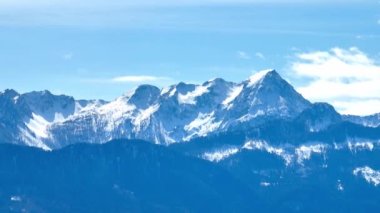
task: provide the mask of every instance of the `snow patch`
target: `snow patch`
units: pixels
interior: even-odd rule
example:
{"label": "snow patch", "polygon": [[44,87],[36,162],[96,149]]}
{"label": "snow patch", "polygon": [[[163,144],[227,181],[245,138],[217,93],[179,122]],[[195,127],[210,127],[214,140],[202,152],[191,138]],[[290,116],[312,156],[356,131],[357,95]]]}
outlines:
{"label": "snow patch", "polygon": [[349,150],[354,152],[362,150],[367,150],[372,151],[374,147],[374,144],[370,142],[355,142],[357,143],[348,142],[348,146]]}
{"label": "snow patch", "polygon": [[237,119],[238,121],[244,123],[242,122],[246,122],[254,118],[254,116],[250,114],[247,114]]}
{"label": "snow patch", "polygon": [[34,113],[32,113],[32,118],[27,122],[25,124],[28,128],[30,130],[39,138],[48,138],[49,136],[48,130],[47,130],[50,123],[47,121],[41,116]]}
{"label": "snow patch", "polygon": [[46,151],[50,151],[53,150],[49,147],[43,142],[41,138],[37,137],[36,136],[31,134],[29,129],[21,129],[20,127],[20,136],[21,138],[25,143],[28,146],[40,148]]}
{"label": "snow patch", "polygon": [[160,132],[163,137],[165,142],[167,145],[172,144],[176,142],[173,138],[170,137],[170,132],[167,131],[164,127],[162,123],[160,122],[159,128],[160,126]]}
{"label": "snow patch", "polygon": [[297,161],[299,164],[303,164],[304,160],[309,160],[314,153],[317,154],[325,154],[328,147],[328,145],[322,144],[317,144],[313,145],[302,145],[294,150],[297,157]]}
{"label": "snow patch", "polygon": [[13,99],[15,104],[17,104],[18,101],[20,96],[15,96]]}
{"label": "snow patch", "polygon": [[290,165],[292,161],[293,156],[285,151],[283,148],[273,147],[275,146],[270,146],[267,142],[263,141],[249,141],[245,143],[242,148],[244,149],[251,150],[256,150],[265,151],[271,154],[274,154],[282,158],[285,162],[286,166]]}
{"label": "snow patch", "polygon": [[242,91],[244,86],[242,85],[238,86],[236,86],[231,89],[227,97],[222,103],[225,107],[229,107],[229,104],[236,99],[237,95],[238,97]]}
{"label": "snow patch", "polygon": [[337,185],[337,190],[340,191],[344,191],[344,187],[342,183],[341,184],[341,180],[338,180]]}
{"label": "snow patch", "polygon": [[84,106],[82,106],[78,103],[76,103],[75,113],[74,115],[88,111],[93,111],[108,103],[101,102],[100,100],[95,100],[95,101]]}
{"label": "snow patch", "polygon": [[61,122],[65,120],[66,118],[65,117],[62,113],[56,112],[54,114],[54,118],[53,123],[57,122]]}
{"label": "snow patch", "polygon": [[172,90],[171,91],[169,95],[169,97],[170,97],[174,96],[176,92],[176,88],[175,88]]}
{"label": "snow patch", "polygon": [[361,175],[368,183],[375,185],[373,186],[378,186],[380,183],[380,171],[377,171],[367,166],[363,167],[354,168],[353,173],[355,176]]}
{"label": "snow patch", "polygon": [[136,131],[139,131],[141,127],[144,123],[147,120],[159,109],[160,105],[158,104],[151,106],[144,110],[139,110],[139,114],[134,118],[133,123],[135,125]]}
{"label": "snow patch", "polygon": [[[251,150],[253,151],[257,150],[266,152],[270,154],[276,155],[282,158],[286,166],[290,165],[294,162],[302,166],[306,160],[310,160],[314,154],[321,155],[325,158],[323,159],[326,160],[326,152],[330,149],[340,150],[345,149],[349,149],[349,143],[336,144],[329,146],[331,145],[321,143],[319,144],[306,144],[298,146],[295,146],[288,144],[281,145],[277,146],[273,146],[269,144],[265,141],[259,140],[249,140],[242,145],[239,151],[244,150]],[[361,150],[365,149],[372,150],[376,144],[380,143],[362,142],[359,143],[355,143],[356,147],[362,148]],[[326,163],[321,165],[324,168],[328,168],[328,164]],[[228,156],[224,157],[227,158]],[[353,144],[350,145],[353,146]]]}
{"label": "snow patch", "polygon": [[194,105],[196,104],[196,100],[195,99],[200,96],[208,92],[209,92],[208,87],[209,86],[197,86],[194,90],[194,91],[189,92],[184,95],[180,94],[178,96],[178,102],[181,104],[187,104]]}
{"label": "snow patch", "polygon": [[[90,114],[90,116],[100,115],[105,122],[106,120],[106,123],[105,130],[109,132],[113,131],[115,127],[116,127],[122,123],[125,118],[131,118],[133,113],[136,108],[136,106],[128,104],[126,98],[127,97],[121,97],[113,101],[98,108],[93,111],[89,111],[83,114],[81,114],[75,117],[82,116],[86,116]],[[71,118],[74,119],[76,118]]]}
{"label": "snow patch", "polygon": [[261,181],[260,186],[264,187],[268,187],[271,186],[271,183],[267,182],[262,182]]}
{"label": "snow patch", "polygon": [[133,105],[128,104],[126,100],[122,97],[120,98],[119,98],[114,101],[100,107],[97,111],[102,115],[107,115],[114,120],[116,120],[119,118],[123,117],[125,114],[130,115],[131,112],[137,108]]}
{"label": "snow patch", "polygon": [[171,90],[171,87],[166,87],[162,88],[160,95],[162,96],[163,95],[167,93]]}
{"label": "snow patch", "polygon": [[166,87],[161,90],[161,94],[160,94],[161,96],[169,93],[169,95],[167,96],[171,97],[175,95],[176,91],[177,91],[175,87]]}
{"label": "snow patch", "polygon": [[235,154],[239,152],[239,149],[237,148],[227,148],[229,149],[220,150],[212,152],[207,152],[203,154],[202,158],[209,161],[214,162],[218,162]]}
{"label": "snow patch", "polygon": [[20,196],[14,195],[10,197],[10,200],[14,202],[21,202],[22,200]]}
{"label": "snow patch", "polygon": [[201,136],[199,137],[207,136],[208,133],[211,132],[215,131],[219,127],[222,122],[214,122],[215,118],[214,116],[214,112],[212,112],[208,114],[199,113],[197,118],[190,123],[184,127],[184,130],[188,132],[192,132],[193,133],[183,139],[185,140],[183,141],[188,141],[195,136]]}
{"label": "snow patch", "polygon": [[254,114],[247,114],[243,116],[238,119],[239,122],[246,122],[251,120],[257,117],[265,115],[265,112],[262,110],[256,110],[258,111]]}

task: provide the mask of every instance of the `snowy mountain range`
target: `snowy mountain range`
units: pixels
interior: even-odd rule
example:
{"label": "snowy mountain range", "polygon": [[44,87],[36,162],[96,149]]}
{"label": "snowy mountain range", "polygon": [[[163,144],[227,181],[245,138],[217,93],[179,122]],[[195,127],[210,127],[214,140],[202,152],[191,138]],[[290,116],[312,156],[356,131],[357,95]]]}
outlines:
{"label": "snowy mountain range", "polygon": [[329,103],[312,103],[304,98],[274,70],[264,70],[239,83],[228,82],[219,78],[208,81],[200,85],[181,83],[162,89],[149,85],[142,85],[111,102],[99,100],[78,100],[64,95],[56,96],[47,91],[20,94],[13,90],[5,90],[0,95],[0,212],[223,212],[355,212],[372,212],[380,208],[380,114],[363,117],[339,114]]}
{"label": "snowy mountain range", "polygon": [[291,143],[296,144],[314,141],[330,140],[335,142],[359,139],[368,139],[375,140],[380,139],[380,133],[378,127],[380,123],[380,117],[376,115],[365,117],[342,115],[336,112],[332,106],[326,103],[312,103],[304,98],[286,81],[274,70],[265,70],[255,74],[245,81],[238,83],[229,82],[219,78],[208,81],[200,85],[181,83],[161,89],[150,85],[142,85],[111,102],[99,100],[76,100],[72,97],[61,95],[53,95],[48,91],[20,94],[13,90],[6,90],[0,93],[0,137],[2,143],[11,143],[37,147],[47,150],[58,149],[74,143],[104,143],[114,139],[141,139],[155,143],[168,145],[173,143],[188,142],[199,138],[210,137],[233,132],[242,132],[247,139],[262,139],[279,143]]}

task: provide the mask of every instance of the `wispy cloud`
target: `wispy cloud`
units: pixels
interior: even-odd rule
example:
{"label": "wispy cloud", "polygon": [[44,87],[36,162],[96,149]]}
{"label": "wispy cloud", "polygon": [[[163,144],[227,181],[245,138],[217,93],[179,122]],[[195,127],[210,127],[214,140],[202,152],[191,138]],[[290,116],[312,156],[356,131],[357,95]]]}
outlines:
{"label": "wispy cloud", "polygon": [[[244,51],[237,51],[237,57],[244,60],[248,60],[252,59],[251,55],[248,53]],[[261,60],[265,59],[265,58],[264,54],[260,52],[256,52],[253,56],[259,59],[263,59]]]}
{"label": "wispy cloud", "polygon": [[[132,85],[151,84],[159,86],[166,86],[171,84],[175,82],[174,78],[160,76],[146,75],[124,75],[120,76],[116,76],[111,78],[105,78],[107,77],[101,78],[84,78],[80,79],[81,82],[94,84],[127,84]],[[86,74],[88,74],[88,71],[86,71]]]}
{"label": "wispy cloud", "polygon": [[111,82],[124,83],[139,83],[154,82],[163,81],[167,81],[171,80],[171,78],[165,77],[161,77],[145,75],[128,75],[124,76],[119,76],[111,79]]}
{"label": "wispy cloud", "polygon": [[237,57],[241,59],[247,60],[251,59],[251,56],[247,53],[244,51],[238,51],[237,53]]}
{"label": "wispy cloud", "polygon": [[260,52],[256,52],[255,55],[257,58],[261,59],[265,59],[265,58],[264,54]]}
{"label": "wispy cloud", "polygon": [[362,115],[376,113],[380,112],[380,96],[380,66],[375,59],[371,58],[356,47],[353,47],[348,49],[334,48],[328,51],[319,51],[297,54],[296,59],[292,64],[291,69],[292,75],[303,79],[305,85],[297,88],[300,93],[306,97],[314,101],[326,101],[331,103],[341,112],[345,114],[351,114]]}

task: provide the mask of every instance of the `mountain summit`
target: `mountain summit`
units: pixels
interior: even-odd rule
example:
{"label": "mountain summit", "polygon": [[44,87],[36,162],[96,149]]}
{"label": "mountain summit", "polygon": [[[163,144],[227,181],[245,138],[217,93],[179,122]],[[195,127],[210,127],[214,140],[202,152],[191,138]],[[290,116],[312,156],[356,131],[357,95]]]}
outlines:
{"label": "mountain summit", "polygon": [[[8,142],[39,147],[45,149],[55,149],[76,143],[102,143],[115,139],[125,138],[130,139],[141,139],[160,144],[169,144],[188,141],[201,137],[205,137],[239,131],[251,131],[276,120],[302,122],[315,125],[325,131],[331,125],[342,122],[342,118],[337,119],[334,113],[324,115],[323,120],[319,119],[317,125],[315,120],[303,121],[307,119],[315,119],[319,112],[324,113],[305,99],[285,80],[274,70],[265,70],[257,73],[240,83],[229,82],[219,78],[207,81],[200,85],[181,83],[161,89],[151,85],[141,85],[134,90],[108,103],[103,101],[80,101],[68,96],[56,96],[47,91],[26,93],[21,95],[11,89],[0,94],[0,103],[4,112],[0,114],[0,124],[8,128],[0,130],[4,142]],[[311,117],[305,117],[305,113],[301,113],[308,109],[315,114]],[[14,114],[14,119],[8,116]]]}

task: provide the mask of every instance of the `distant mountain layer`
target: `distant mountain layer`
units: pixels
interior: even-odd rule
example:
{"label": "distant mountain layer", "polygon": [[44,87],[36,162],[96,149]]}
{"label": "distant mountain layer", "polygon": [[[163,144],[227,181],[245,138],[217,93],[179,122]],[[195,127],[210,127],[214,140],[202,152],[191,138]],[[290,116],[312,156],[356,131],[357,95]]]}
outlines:
{"label": "distant mountain layer", "polygon": [[141,141],[116,141],[102,145],[78,144],[54,152],[45,152],[37,149],[10,145],[0,145],[0,212],[132,212],[241,212],[256,208],[262,209],[263,204],[258,200],[256,195],[243,184],[227,172],[209,162],[179,154],[164,147]]}
{"label": "distant mountain layer", "polygon": [[[210,140],[205,144],[201,140],[188,143],[178,143],[168,147],[141,141],[114,141],[104,144],[75,144],[62,149],[49,152],[34,148],[5,144],[0,144],[0,212],[163,212],[376,212],[380,207],[380,164],[378,160],[380,155],[380,143],[344,143],[333,146],[326,144],[314,144],[294,146],[273,145],[262,141],[249,141],[242,144],[235,140],[235,144],[222,143],[234,138],[239,139],[236,135],[225,135]],[[212,162],[189,156],[203,153],[200,157]],[[216,149],[210,150],[211,145]]]}
{"label": "distant mountain layer", "polygon": [[62,95],[56,96],[47,91],[19,94],[13,90],[6,90],[0,94],[0,142],[17,144],[37,147],[47,150],[58,149],[74,143],[103,143],[115,139],[141,139],[155,143],[168,145],[174,143],[187,142],[200,138],[235,132],[244,134],[246,139],[261,139],[271,142],[282,144],[288,143],[296,144],[320,141],[332,143],[353,140],[380,140],[380,117],[376,115],[364,117],[341,115],[335,111],[333,107],[325,103],[311,103],[305,99],[287,82],[275,70],[264,70],[239,83],[228,82],[219,78],[208,81],[200,85],[181,83],[162,89],[149,85],[143,85],[111,102],[96,100],[76,100],[71,97]]}

